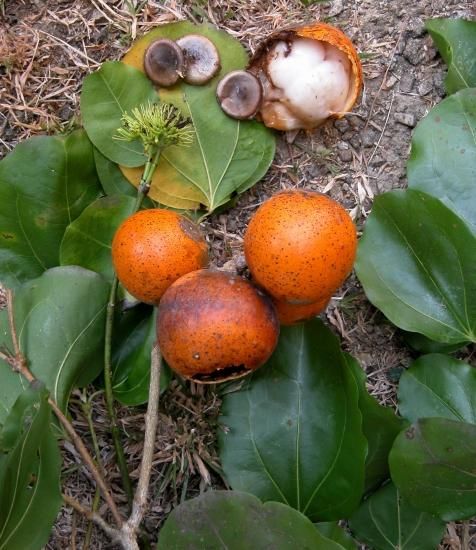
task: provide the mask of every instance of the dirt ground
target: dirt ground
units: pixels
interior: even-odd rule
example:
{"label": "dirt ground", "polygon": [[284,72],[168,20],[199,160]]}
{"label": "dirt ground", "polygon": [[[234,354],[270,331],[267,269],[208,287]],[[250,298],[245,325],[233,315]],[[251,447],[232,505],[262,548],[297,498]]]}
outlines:
{"label": "dirt ground", "polygon": [[[238,204],[225,214],[211,216],[204,224],[216,266],[233,265],[240,272],[246,272],[242,250],[242,235],[246,223],[259,204],[280,188],[303,187],[325,192],[345,205],[361,230],[376,194],[406,185],[405,172],[413,127],[444,94],[443,79],[446,70],[423,26],[425,19],[442,16],[475,18],[476,10],[472,1],[445,0],[336,0],[313,3],[296,0],[183,0],[0,0],[0,159],[20,141],[32,135],[65,131],[80,122],[79,95],[83,78],[107,59],[119,59],[134,39],[158,24],[179,19],[209,22],[229,31],[252,52],[260,41],[273,31],[293,24],[321,19],[341,27],[354,41],[363,59],[365,90],[355,111],[344,119],[329,124],[312,133],[280,137],[274,165],[264,179],[240,198]],[[176,503],[197,493],[208,484],[223,488],[214,437],[219,400],[212,388],[183,387],[175,382],[164,397],[152,481],[152,509],[144,528],[153,533]],[[332,300],[325,317],[342,339],[345,348],[355,356],[367,372],[369,389],[384,404],[396,406],[395,391],[399,376],[412,359],[396,328],[368,303],[354,275]],[[107,434],[107,421],[101,395],[76,391],[72,408],[76,428],[88,437],[88,423],[79,401],[90,398],[94,405],[93,419],[101,455],[110,480],[120,498],[119,476],[113,465],[113,449]],[[88,526],[69,509],[64,509],[57,521],[47,549],[82,548]],[[64,489],[88,506],[93,497],[88,476],[69,443],[65,443]],[[139,466],[143,418],[141,409],[121,409],[121,420],[128,437],[126,451],[131,465]],[[450,524],[440,549],[453,550],[476,548],[476,522]],[[111,548],[110,544],[94,528],[90,548]]]}

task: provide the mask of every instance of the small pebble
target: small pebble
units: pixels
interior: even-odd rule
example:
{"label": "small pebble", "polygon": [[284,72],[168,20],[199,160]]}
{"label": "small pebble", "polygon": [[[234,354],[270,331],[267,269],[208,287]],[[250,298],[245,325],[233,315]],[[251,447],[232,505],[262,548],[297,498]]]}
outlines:
{"label": "small pebble", "polygon": [[394,116],[396,122],[398,122],[404,125],[412,128],[415,127],[416,121],[415,122],[415,117],[413,114],[398,112],[396,112]]}

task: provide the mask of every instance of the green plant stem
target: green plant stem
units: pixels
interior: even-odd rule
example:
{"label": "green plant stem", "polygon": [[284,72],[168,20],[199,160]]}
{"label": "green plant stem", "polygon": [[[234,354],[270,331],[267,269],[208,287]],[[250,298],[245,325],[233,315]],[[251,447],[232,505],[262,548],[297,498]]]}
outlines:
{"label": "green plant stem", "polygon": [[136,201],[134,207],[133,213],[137,212],[141,206],[143,201],[148,194],[150,187],[153,175],[158,164],[160,156],[162,149],[157,147],[157,148],[149,153],[147,162],[144,168],[144,171],[140,182],[138,188],[138,192],[136,197]]}
{"label": "green plant stem", "polygon": [[[116,457],[122,480],[123,485],[128,501],[130,507],[132,506],[133,498],[133,490],[121,439],[121,435],[114,406],[114,399],[112,387],[112,340],[114,321],[114,313],[116,305],[116,299],[118,284],[118,280],[116,275],[114,276],[108,300],[105,331],[104,364],[105,399],[109,418]],[[138,211],[149,191],[153,174],[157,166],[162,148],[156,147],[148,152],[148,158],[138,189],[137,196],[132,214]]]}

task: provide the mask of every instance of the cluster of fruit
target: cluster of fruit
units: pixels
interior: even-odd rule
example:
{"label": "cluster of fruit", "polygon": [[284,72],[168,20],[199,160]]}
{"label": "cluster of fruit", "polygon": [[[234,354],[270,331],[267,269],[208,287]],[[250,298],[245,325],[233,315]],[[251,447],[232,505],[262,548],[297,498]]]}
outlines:
{"label": "cluster of fruit", "polygon": [[165,209],[143,210],[126,219],[115,234],[112,246],[113,262],[119,281],[137,299],[158,306],[157,337],[162,354],[171,368],[183,376],[201,383],[213,383],[244,376],[265,363],[277,344],[280,324],[291,324],[309,319],[324,310],[334,292],[344,281],[352,269],[357,242],[355,225],[345,209],[338,203],[326,196],[315,192],[294,190],[278,193],[262,204],[250,221],[244,237],[244,252],[253,282],[227,272],[206,269],[208,258],[207,245],[197,226],[181,215]]}

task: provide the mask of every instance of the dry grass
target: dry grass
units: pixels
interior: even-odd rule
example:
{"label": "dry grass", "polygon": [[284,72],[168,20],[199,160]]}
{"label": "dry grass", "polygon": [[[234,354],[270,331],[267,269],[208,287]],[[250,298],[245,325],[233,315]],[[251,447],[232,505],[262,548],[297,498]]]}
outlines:
{"label": "dry grass", "polygon": [[[304,6],[299,0],[208,0],[77,0],[6,0],[0,6],[0,156],[11,150],[18,142],[40,133],[64,132],[80,123],[79,95],[83,78],[107,59],[118,59],[136,37],[158,24],[180,19],[214,24],[228,31],[253,52],[260,40],[277,29],[323,17],[345,29],[363,53],[366,87],[359,108],[344,121],[330,124],[316,132],[280,140],[274,164],[264,180],[244,196],[228,214],[212,216],[205,224],[217,266],[228,264],[243,272],[242,239],[244,226],[255,209],[275,190],[300,186],[328,193],[347,207],[360,228],[371,209],[374,195],[388,189],[405,185],[404,168],[412,131],[394,120],[397,109],[417,113],[417,120],[441,98],[442,66],[428,38],[420,33],[422,19],[434,16],[471,14],[471,1],[436,0],[389,2],[377,0],[331,1]],[[152,507],[144,528],[153,534],[173,506],[210,485],[223,487],[216,448],[215,433],[219,401],[213,390],[179,385],[176,381],[163,397],[152,481]],[[368,303],[357,281],[352,278],[334,299],[325,316],[342,339],[344,347],[356,356],[368,374],[368,389],[384,404],[395,407],[398,375],[412,360],[395,329]],[[90,430],[80,401],[92,400],[94,428],[97,434],[101,461],[119,500],[125,500],[119,487],[120,478],[114,463],[102,394],[75,393],[72,408],[76,428],[90,441]],[[142,410],[120,408],[120,420],[127,437],[125,449],[133,477],[137,476],[143,430]],[[63,510],[47,548],[74,548],[84,541],[87,525],[69,510]],[[67,491],[87,505],[92,503],[90,478],[66,442],[64,481]],[[465,550],[476,547],[476,524],[468,522],[463,524],[450,524],[441,550]],[[407,61],[412,40],[421,46],[422,62],[412,67]],[[91,548],[108,548],[107,540],[94,530]],[[419,83],[429,78],[434,85],[428,93],[420,92]],[[408,87],[408,72],[415,76],[416,83]]]}

